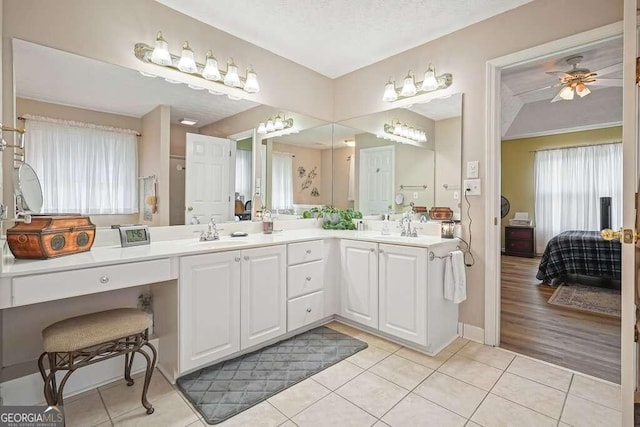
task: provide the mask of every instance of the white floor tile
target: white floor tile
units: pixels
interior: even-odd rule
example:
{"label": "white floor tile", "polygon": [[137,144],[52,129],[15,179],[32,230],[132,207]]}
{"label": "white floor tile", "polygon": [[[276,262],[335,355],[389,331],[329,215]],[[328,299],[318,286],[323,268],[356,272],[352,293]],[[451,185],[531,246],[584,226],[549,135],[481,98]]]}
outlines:
{"label": "white floor tile", "polygon": [[346,359],[348,361],[364,369],[368,369],[374,365],[390,355],[391,353],[382,349],[373,346],[369,346],[369,347],[353,355]]}
{"label": "white floor tile", "polygon": [[479,362],[457,355],[453,356],[438,369],[438,371],[475,386],[485,390],[489,391],[501,375],[503,371]]}
{"label": "white floor tile", "polygon": [[484,345],[474,342],[470,342],[459,350],[457,354],[486,364],[502,370],[506,369],[514,358],[515,355],[500,349]]}
{"label": "white floor tile", "polygon": [[331,390],[335,390],[364,371],[362,368],[346,360],[340,362],[320,372],[311,378]]}
{"label": "white floor tile", "polygon": [[380,362],[369,369],[369,371],[409,390],[413,389],[433,372],[433,370],[424,366],[392,354]]}
{"label": "white floor tile", "polygon": [[582,398],[569,394],[566,401],[562,415],[561,421],[572,426],[581,427],[601,427],[599,426],[616,427],[621,426],[621,413],[618,411]]}
{"label": "white floor tile", "polygon": [[558,390],[510,373],[505,373],[492,389],[492,393],[536,411],[555,419],[559,419],[561,414],[562,408],[565,398],[565,393]]}
{"label": "white floor tile", "polygon": [[336,321],[334,321],[330,323],[325,325],[326,326],[337,331],[350,336],[354,337],[357,335],[362,333],[363,331],[359,329],[350,326]]}
{"label": "white floor tile", "polygon": [[569,388],[573,374],[562,369],[538,362],[522,357],[516,357],[506,371],[566,392]]}
{"label": "white floor tile", "polygon": [[435,356],[429,356],[423,353],[407,348],[402,348],[396,352],[395,355],[399,356],[432,369],[437,369],[451,357],[454,353],[444,350],[439,353]]}
{"label": "white floor tile", "polygon": [[435,372],[415,389],[414,393],[431,401],[443,407],[467,418],[471,416],[487,394],[487,391],[481,389],[438,372]]}
{"label": "white floor tile", "polygon": [[472,417],[473,421],[483,426],[498,427],[504,426],[525,427],[533,427],[556,426],[557,421],[551,418],[492,394],[489,394]]}
{"label": "white floor tile", "polygon": [[77,426],[84,427],[97,426],[105,422],[110,422],[109,416],[105,408],[99,395],[95,389],[89,392],[84,393],[76,398],[72,398],[64,400],[64,414],[66,421],[66,426],[71,427]]}
{"label": "white floor tile", "polygon": [[264,401],[246,410],[217,425],[221,427],[243,427],[247,426],[258,427],[276,427],[287,421],[286,417],[274,407],[266,401]]}
{"label": "white floor tile", "polygon": [[393,427],[405,427],[430,425],[437,426],[464,426],[467,420],[462,417],[412,393],[411,393],[392,409],[382,418],[384,422]]}
{"label": "white floor tile", "polygon": [[614,385],[600,381],[577,374],[575,374],[573,378],[569,392],[571,394],[597,403],[619,411],[621,408],[621,391],[620,386]]}
{"label": "white floor tile", "polygon": [[376,422],[376,418],[338,395],[333,393],[320,400],[294,417],[293,420],[298,426],[303,427],[340,426],[349,427],[370,426]]}
{"label": "white floor tile", "polygon": [[401,400],[408,392],[407,390],[371,373],[365,372],[338,389],[336,393],[378,418],[380,417]]}
{"label": "white floor tile", "polygon": [[308,407],[330,393],[328,389],[313,380],[309,378],[283,391],[268,399],[268,402],[271,404],[286,416],[290,418]]}
{"label": "white floor tile", "polygon": [[[111,418],[115,418],[123,414],[131,411],[137,408],[142,408],[141,401],[142,392],[144,381],[144,376],[139,374],[133,377],[135,382],[133,386],[127,386],[124,380],[118,381],[115,386],[111,384],[100,388],[100,393]],[[147,399],[152,403],[176,392],[173,387],[156,368],[153,374],[147,395]]]}
{"label": "white floor tile", "polygon": [[382,349],[391,353],[396,351],[402,347],[402,346],[387,340],[371,334],[364,332],[362,332],[354,337],[360,340],[367,342],[370,346],[374,346]]}
{"label": "white floor tile", "polygon": [[153,414],[147,415],[143,407],[139,408],[113,419],[115,426],[144,426],[183,427],[198,421],[198,417],[176,392],[157,400],[153,405],[155,410]]}
{"label": "white floor tile", "polygon": [[443,350],[451,353],[455,353],[458,351],[471,341],[467,339],[460,337],[458,337],[450,344]]}

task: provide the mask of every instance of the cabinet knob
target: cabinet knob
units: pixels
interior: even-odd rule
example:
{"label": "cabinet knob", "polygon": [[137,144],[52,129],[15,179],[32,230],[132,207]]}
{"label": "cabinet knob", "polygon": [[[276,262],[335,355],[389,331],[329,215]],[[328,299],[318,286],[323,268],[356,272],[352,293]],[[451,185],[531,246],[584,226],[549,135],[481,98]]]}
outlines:
{"label": "cabinet knob", "polygon": [[375,249],[373,248],[371,248],[370,251],[371,253],[375,253]]}
{"label": "cabinet knob", "polygon": [[380,254],[383,254],[384,252],[383,248],[382,250],[381,248],[379,251]]}
{"label": "cabinet knob", "polygon": [[239,257],[235,257],[235,262],[240,262],[241,260],[241,258]]}
{"label": "cabinet knob", "polygon": [[311,276],[307,276],[306,279],[306,281],[311,281],[312,280]]}
{"label": "cabinet knob", "polygon": [[248,256],[244,256],[244,260],[247,261],[251,258]]}
{"label": "cabinet knob", "polygon": [[106,284],[108,283],[110,279],[109,277],[105,275],[106,276],[101,276],[99,280],[100,283],[102,284]]}
{"label": "cabinet knob", "polygon": [[309,313],[313,310],[310,308],[308,308],[306,309],[307,313]]}
{"label": "cabinet knob", "polygon": [[307,250],[306,251],[307,254],[311,254],[313,252],[309,249]]}

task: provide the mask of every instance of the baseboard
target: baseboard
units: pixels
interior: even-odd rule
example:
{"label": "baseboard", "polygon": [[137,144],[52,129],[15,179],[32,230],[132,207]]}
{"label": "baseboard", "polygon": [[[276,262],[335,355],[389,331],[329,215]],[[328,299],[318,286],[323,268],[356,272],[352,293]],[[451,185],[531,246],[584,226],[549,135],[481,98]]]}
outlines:
{"label": "baseboard", "polygon": [[473,325],[463,323],[459,323],[459,332],[461,337],[483,344],[484,344],[484,338],[485,334],[484,329]]}
{"label": "baseboard", "polygon": [[[67,398],[123,378],[124,372],[124,357],[116,357],[80,369],[73,373],[65,386],[63,397]],[[41,376],[38,372],[7,381],[0,384],[0,397],[3,405],[32,405],[43,404],[43,381]],[[133,373],[143,372],[146,366],[146,359],[139,355],[134,358]],[[159,350],[158,338],[149,341]],[[58,383],[62,376],[58,377]]]}

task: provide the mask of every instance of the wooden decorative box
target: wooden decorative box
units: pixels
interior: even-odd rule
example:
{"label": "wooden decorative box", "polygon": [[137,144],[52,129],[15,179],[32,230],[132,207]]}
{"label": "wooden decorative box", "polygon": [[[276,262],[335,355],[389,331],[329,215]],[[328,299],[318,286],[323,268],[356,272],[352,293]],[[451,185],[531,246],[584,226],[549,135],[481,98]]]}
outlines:
{"label": "wooden decorative box", "polygon": [[451,220],[453,217],[453,211],[448,207],[432,207],[429,211],[429,215],[430,219],[435,220]]}
{"label": "wooden decorative box", "polygon": [[89,251],[94,243],[95,235],[95,227],[88,216],[61,216],[32,216],[31,224],[19,223],[7,230],[7,240],[9,247],[15,258],[20,259],[45,259]]}

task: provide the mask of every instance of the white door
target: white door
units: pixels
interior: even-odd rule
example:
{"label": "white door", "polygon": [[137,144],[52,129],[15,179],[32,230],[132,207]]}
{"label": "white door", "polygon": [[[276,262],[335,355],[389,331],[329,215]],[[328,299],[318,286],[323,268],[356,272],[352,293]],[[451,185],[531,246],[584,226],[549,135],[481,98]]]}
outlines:
{"label": "white door", "polygon": [[286,249],[284,245],[246,250],[242,251],[241,298],[241,348],[244,349],[274,338],[286,333],[287,329],[286,305],[287,301],[286,286]]}
{"label": "white door", "polygon": [[427,342],[427,249],[421,248],[381,244],[379,248],[379,329],[397,337],[426,346]]}
{"label": "white door", "polygon": [[241,256],[240,250],[220,253],[184,257],[180,258],[180,269],[179,300],[180,371],[184,372],[210,363],[240,350],[240,288]]}
{"label": "white door", "polygon": [[230,179],[231,147],[230,141],[226,139],[197,134],[187,133],[186,138],[185,202],[185,224],[191,224],[194,217],[199,218],[202,223],[206,223],[212,215],[217,222],[232,220],[232,203]]}
{"label": "white door", "polygon": [[395,147],[391,145],[389,146],[361,149],[359,153],[360,160],[359,165],[359,209],[364,215],[373,214],[377,214],[389,211],[389,206],[393,206],[394,192],[395,158]]}
{"label": "white door", "polygon": [[341,315],[346,318],[370,327],[378,329],[378,263],[377,244],[368,242],[341,240],[340,244],[341,252],[341,266],[342,270],[341,279]]}

